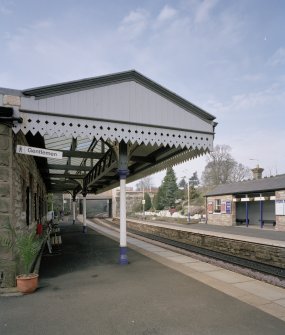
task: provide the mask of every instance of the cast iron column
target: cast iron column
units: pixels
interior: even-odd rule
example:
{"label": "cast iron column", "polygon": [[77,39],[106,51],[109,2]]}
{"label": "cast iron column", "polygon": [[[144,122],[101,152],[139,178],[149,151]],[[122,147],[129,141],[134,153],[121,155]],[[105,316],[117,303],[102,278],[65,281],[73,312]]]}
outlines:
{"label": "cast iron column", "polygon": [[86,217],[86,198],[87,192],[85,191],[82,192],[83,198],[83,233],[87,233]]}
{"label": "cast iron column", "polygon": [[127,249],[127,244],[126,221],[126,179],[129,173],[128,166],[128,160],[127,145],[123,140],[119,144],[119,157],[118,172],[120,180],[120,257],[119,262],[122,266],[128,264]]}
{"label": "cast iron column", "polygon": [[75,224],[76,214],[76,195],[73,195],[72,197],[73,203],[72,201],[73,209],[73,224]]}

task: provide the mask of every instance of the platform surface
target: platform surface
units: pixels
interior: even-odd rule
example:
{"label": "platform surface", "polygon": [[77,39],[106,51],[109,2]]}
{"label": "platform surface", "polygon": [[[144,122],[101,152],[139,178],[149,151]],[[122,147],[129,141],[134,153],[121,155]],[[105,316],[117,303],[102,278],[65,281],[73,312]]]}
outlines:
{"label": "platform surface", "polygon": [[240,226],[229,226],[211,225],[202,223],[194,224],[182,224],[151,220],[139,220],[130,218],[129,220],[131,221],[149,225],[154,225],[167,228],[189,231],[200,234],[206,234],[220,237],[231,238],[246,241],[285,247],[285,231],[279,231],[273,228],[268,227],[262,228],[255,226],[251,226],[247,227],[242,225]]}
{"label": "platform surface", "polygon": [[[0,297],[0,335],[21,335],[47,335],[100,334],[105,335],[126,334],[156,334],[171,335],[180,334],[211,335],[270,334],[283,335],[285,324],[282,320],[285,316],[285,293],[283,289],[275,288],[270,285],[262,283],[257,287],[255,282],[242,276],[220,272],[215,268],[208,268],[209,264],[196,261],[139,240],[128,238],[130,265],[118,266],[119,251],[116,233],[99,228],[89,222],[87,234],[82,234],[82,225],[78,223],[74,225],[62,223],[62,236],[63,244],[61,253],[53,256],[45,256],[42,261],[40,275],[40,286],[35,294],[18,297]],[[224,278],[221,285],[230,288],[231,283],[235,283],[235,292],[231,293],[238,296],[248,294],[248,299],[256,299],[264,305],[264,309],[275,309],[276,317],[251,305],[210,286],[214,283],[220,283],[220,277]],[[213,272],[207,284],[204,279],[204,273]],[[260,298],[251,294],[255,291],[260,291]],[[189,269],[184,274],[179,267]]]}

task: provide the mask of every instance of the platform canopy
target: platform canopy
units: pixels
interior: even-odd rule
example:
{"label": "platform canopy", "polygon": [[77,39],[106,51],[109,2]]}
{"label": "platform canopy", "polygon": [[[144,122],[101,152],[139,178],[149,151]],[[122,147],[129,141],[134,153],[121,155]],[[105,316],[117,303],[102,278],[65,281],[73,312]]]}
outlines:
{"label": "platform canopy", "polygon": [[0,90],[0,105],[2,96],[2,106],[9,104],[9,96],[18,96],[18,106],[13,111],[23,119],[23,123],[14,123],[13,131],[17,133],[22,130],[31,146],[62,151],[63,159],[48,158],[38,160],[38,164],[46,183],[49,192],[61,192],[68,191],[78,193],[85,187],[88,192],[99,193],[118,186],[119,143],[123,141],[127,144],[127,165],[129,172],[127,183],[204,154],[212,150],[215,124],[215,117],[139,73],[134,71],[119,73],[18,91]]}

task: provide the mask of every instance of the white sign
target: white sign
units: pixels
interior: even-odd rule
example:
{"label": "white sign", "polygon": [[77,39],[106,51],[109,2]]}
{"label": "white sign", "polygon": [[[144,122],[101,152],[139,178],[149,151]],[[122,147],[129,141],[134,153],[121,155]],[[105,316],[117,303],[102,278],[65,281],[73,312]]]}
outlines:
{"label": "white sign", "polygon": [[62,159],[62,152],[60,151],[49,150],[40,148],[25,146],[21,145],[17,145],[16,150],[17,153],[22,154],[30,155],[34,156],[45,157],[49,158]]}
{"label": "white sign", "polygon": [[275,214],[278,215],[285,215],[285,200],[276,200],[275,203]]}

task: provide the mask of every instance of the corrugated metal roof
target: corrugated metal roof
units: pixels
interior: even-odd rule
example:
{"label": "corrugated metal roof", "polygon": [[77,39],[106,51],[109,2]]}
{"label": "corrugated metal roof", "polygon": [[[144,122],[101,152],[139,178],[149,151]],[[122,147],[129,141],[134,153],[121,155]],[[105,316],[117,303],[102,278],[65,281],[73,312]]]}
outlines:
{"label": "corrugated metal roof", "polygon": [[260,192],[279,190],[285,189],[285,174],[284,174],[273,177],[270,177],[261,179],[245,181],[236,183],[226,184],[219,185],[211,191],[206,194],[206,196],[220,195],[233,194],[240,194]]}

